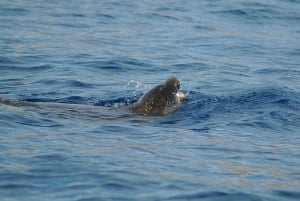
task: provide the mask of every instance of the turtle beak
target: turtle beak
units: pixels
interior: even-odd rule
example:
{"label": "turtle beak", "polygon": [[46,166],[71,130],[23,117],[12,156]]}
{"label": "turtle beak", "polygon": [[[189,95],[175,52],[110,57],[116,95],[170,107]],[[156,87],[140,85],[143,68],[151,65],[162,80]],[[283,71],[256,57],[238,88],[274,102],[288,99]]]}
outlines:
{"label": "turtle beak", "polygon": [[176,94],[176,95],[179,99],[181,101],[185,100],[187,97],[187,95],[180,91],[179,90]]}

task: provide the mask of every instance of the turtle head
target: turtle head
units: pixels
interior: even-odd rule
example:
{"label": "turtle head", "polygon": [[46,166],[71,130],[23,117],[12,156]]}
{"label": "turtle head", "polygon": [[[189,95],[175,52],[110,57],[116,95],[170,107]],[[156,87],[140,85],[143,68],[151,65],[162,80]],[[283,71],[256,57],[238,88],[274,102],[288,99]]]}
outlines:
{"label": "turtle head", "polygon": [[165,83],[165,87],[166,87],[172,91],[172,93],[177,93],[180,88],[180,81],[175,77],[171,77],[170,79],[169,77]]}

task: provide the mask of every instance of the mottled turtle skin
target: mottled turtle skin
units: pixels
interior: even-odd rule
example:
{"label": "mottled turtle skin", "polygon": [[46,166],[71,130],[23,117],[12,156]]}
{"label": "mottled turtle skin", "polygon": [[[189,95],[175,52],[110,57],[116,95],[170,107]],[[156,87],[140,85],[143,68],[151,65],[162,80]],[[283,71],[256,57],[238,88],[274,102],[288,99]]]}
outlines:
{"label": "mottled turtle skin", "polygon": [[24,106],[36,106],[35,104],[23,101],[19,101],[15,100],[5,99],[0,97],[0,104],[3,104],[13,106],[19,107]]}
{"label": "mottled turtle skin", "polygon": [[[181,105],[181,101],[187,97],[183,92],[179,92],[180,84],[179,80],[175,77],[171,77],[163,84],[155,87],[141,97],[139,101],[128,107],[131,111],[137,114],[150,115],[164,115],[175,110]],[[21,101],[6,99],[0,97],[0,104],[2,104],[19,107],[29,107],[42,109],[45,108],[57,109],[66,108],[74,108],[71,110],[76,112],[76,108],[74,106],[65,104],[57,103],[32,103],[24,101]],[[78,114],[80,111],[78,108]],[[101,116],[101,114],[98,115]]]}
{"label": "mottled turtle skin", "polygon": [[180,82],[176,77],[172,77],[168,79],[167,79],[165,83],[157,86],[152,89],[141,97],[139,101],[133,104],[130,108],[132,111],[138,114],[151,115],[164,115],[174,110],[179,107],[183,98],[183,97],[178,96],[178,92],[180,87]]}

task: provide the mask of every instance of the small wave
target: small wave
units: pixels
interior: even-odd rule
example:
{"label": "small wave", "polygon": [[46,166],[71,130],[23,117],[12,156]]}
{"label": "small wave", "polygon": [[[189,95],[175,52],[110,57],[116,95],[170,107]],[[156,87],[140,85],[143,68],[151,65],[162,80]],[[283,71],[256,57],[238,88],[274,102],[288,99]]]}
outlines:
{"label": "small wave", "polygon": [[54,86],[52,85],[57,85],[61,83],[57,80],[51,79],[40,79],[42,80],[38,80],[34,82],[33,83],[33,84],[37,84],[38,83],[39,84],[50,85]]}
{"label": "small wave", "polygon": [[[140,96],[127,97],[123,97],[108,99],[100,100],[94,97],[71,96],[70,96],[62,98],[52,98],[56,96],[54,95],[49,97],[51,98],[38,98],[42,95],[38,94],[39,95],[35,95],[35,97],[27,98],[22,99],[22,101],[37,103],[41,102],[44,103],[56,103],[75,104],[85,105],[102,106],[109,107],[113,106],[126,105],[132,104],[138,100]],[[44,95],[45,96],[50,96],[48,95]]]}
{"label": "small wave", "polygon": [[[241,110],[242,109],[258,109],[260,108],[265,109],[269,107],[274,106],[283,107],[295,110],[295,109],[300,110],[300,106],[299,102],[300,94],[290,90],[286,89],[266,88],[262,88],[264,89],[250,90],[246,93],[237,94],[235,95],[223,96],[215,97],[215,103],[219,104],[218,108],[222,111],[233,112],[237,109]],[[284,105],[281,103],[285,103]]]}
{"label": "small wave", "polygon": [[1,69],[5,68],[7,66],[19,64],[23,64],[24,63],[19,60],[17,59],[12,59],[4,57],[1,57],[0,55],[0,63]]}
{"label": "small wave", "polygon": [[156,13],[151,13],[153,14],[149,14],[148,17],[150,18],[154,18],[158,20],[168,20],[179,21],[180,19],[176,17],[164,14]]}
{"label": "small wave", "polygon": [[123,72],[127,70],[122,64],[117,61],[112,60],[110,61],[90,61],[76,62],[75,65],[81,65],[79,66],[90,67],[94,69],[92,70],[98,70],[96,71],[102,70],[110,72]]}
{"label": "small wave", "polygon": [[198,199],[205,200],[243,200],[247,201],[258,200],[256,201],[263,200],[260,197],[254,194],[250,194],[240,193],[239,192],[235,193],[230,193],[219,191],[213,191],[209,192],[205,192],[190,194],[181,195],[172,197],[170,200],[200,200]]}
{"label": "small wave", "polygon": [[133,103],[137,101],[139,99],[136,97],[132,97],[130,98],[126,97],[122,97],[120,98],[104,100],[100,100],[93,104],[93,105],[98,106],[104,106],[108,107],[122,105],[128,105]]}
{"label": "small wave", "polygon": [[12,7],[10,8],[0,8],[1,14],[2,15],[11,16],[15,15],[16,16],[20,16],[20,15],[22,16],[27,14],[31,12],[27,9],[23,8],[16,8],[18,7],[14,8]]}
{"label": "small wave", "polygon": [[26,66],[21,62],[17,60],[13,60],[0,58],[0,64],[1,70],[19,71],[26,72],[39,72],[49,70],[53,68],[53,66],[48,64],[37,65],[31,66]]}
{"label": "small wave", "polygon": [[49,155],[40,155],[33,157],[33,160],[42,161],[63,161],[67,159],[63,156],[59,154],[51,154]]}
{"label": "small wave", "polygon": [[73,17],[71,18],[75,17],[78,18],[85,17],[87,16],[81,13],[53,13],[51,14],[50,15],[50,16],[62,18]]}
{"label": "small wave", "polygon": [[230,10],[224,10],[219,12],[222,13],[235,15],[242,16],[246,16],[249,14],[245,11],[240,9],[232,9]]}
{"label": "small wave", "polygon": [[263,21],[257,21],[258,20],[274,19],[278,16],[280,16],[280,14],[276,9],[266,5],[256,6],[258,5],[252,5],[250,6],[244,5],[248,7],[240,8],[235,8],[217,11],[213,11],[213,13],[218,14],[232,16],[234,16],[242,18],[249,20],[257,20],[255,21],[258,22],[265,22]]}
{"label": "small wave", "polygon": [[299,199],[300,195],[300,193],[295,191],[286,191],[280,190],[278,191],[274,191],[274,195],[275,194],[283,198],[295,199]]}
{"label": "small wave", "polygon": [[79,104],[90,105],[90,103],[94,101],[94,98],[90,98],[79,96],[68,96],[70,97],[61,98],[53,100],[49,101],[51,100],[47,101],[50,102],[65,103],[70,104]]}
{"label": "small wave", "polygon": [[298,70],[289,69],[277,68],[278,69],[274,68],[273,69],[267,68],[262,68],[264,69],[259,69],[255,71],[255,73],[264,75],[266,74],[270,74],[268,75],[272,74],[276,75],[277,73],[277,75],[288,74],[300,75],[300,71]]}
{"label": "small wave", "polygon": [[98,18],[108,20],[114,19],[117,17],[107,14],[98,13],[97,12],[96,17],[100,17]]}
{"label": "small wave", "polygon": [[11,190],[18,190],[23,189],[23,190],[27,189],[28,190],[32,190],[38,186],[26,184],[15,184],[13,183],[11,184],[0,185],[0,189]]}
{"label": "small wave", "polygon": [[211,31],[215,31],[215,29],[213,27],[201,25],[197,25],[193,26],[193,27],[198,30]]}
{"label": "small wave", "polygon": [[235,94],[218,96],[208,95],[191,91],[187,101],[183,105],[176,113],[174,116],[164,120],[160,123],[181,123],[184,125],[188,125],[198,123],[208,123],[217,122],[231,126],[243,126],[270,129],[296,129],[300,122],[299,114],[300,108],[300,94],[294,91],[286,89],[266,88],[250,90],[245,93],[241,93]]}
{"label": "small wave", "polygon": [[65,82],[65,84],[71,87],[85,88],[89,88],[93,87],[93,84],[80,81],[76,80],[69,80]]}

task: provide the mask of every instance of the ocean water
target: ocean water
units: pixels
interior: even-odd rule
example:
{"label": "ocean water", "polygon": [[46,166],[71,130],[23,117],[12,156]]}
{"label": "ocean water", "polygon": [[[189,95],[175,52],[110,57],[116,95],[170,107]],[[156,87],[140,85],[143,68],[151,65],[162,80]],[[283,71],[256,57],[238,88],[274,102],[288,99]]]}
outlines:
{"label": "ocean water", "polygon": [[[13,0],[0,2],[0,97],[42,104],[40,108],[17,107],[0,104],[0,201],[23,200],[93,201],[100,200],[252,200],[299,200],[300,190],[300,0],[243,0],[227,1],[223,0],[159,1],[142,0],[124,1],[109,0],[105,1],[87,0],[64,1]],[[189,94],[188,98],[178,110],[165,116],[144,116],[129,113],[123,108],[138,100],[140,96],[152,87],[162,83],[171,75],[180,78],[183,91]]]}

